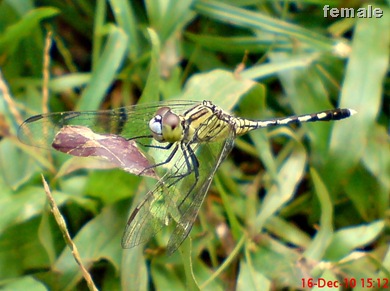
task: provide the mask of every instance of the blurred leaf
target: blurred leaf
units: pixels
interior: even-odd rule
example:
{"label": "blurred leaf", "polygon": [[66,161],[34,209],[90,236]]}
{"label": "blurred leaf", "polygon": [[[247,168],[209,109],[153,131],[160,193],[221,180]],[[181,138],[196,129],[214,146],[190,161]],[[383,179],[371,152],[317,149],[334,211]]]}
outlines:
{"label": "blurred leaf", "polygon": [[[318,281],[318,283],[310,290],[323,290],[323,289],[328,287],[327,283],[328,284],[332,284],[334,282],[338,282],[338,277],[331,271],[333,270],[324,270],[324,271],[321,275],[321,281]],[[342,289],[336,286],[331,286],[333,287],[329,287],[329,289],[338,290],[342,290]],[[305,287],[309,287],[307,284]],[[316,281],[313,281],[313,283],[316,282]]]}
{"label": "blurred leaf", "polygon": [[[265,38],[262,39],[257,36],[239,37],[223,37],[210,35],[206,34],[202,35],[198,35],[191,33],[187,33],[184,35],[191,40],[204,47],[211,50],[233,53],[239,53],[243,54],[245,51],[249,51],[250,53],[263,52],[267,51],[272,44],[275,40],[274,36],[267,39]],[[285,43],[279,41],[276,45],[276,48],[280,49],[284,49],[291,48],[291,44],[289,41],[285,41]]]}
{"label": "blurred leaf", "polygon": [[[41,188],[37,187],[28,187],[23,189],[23,190],[16,194],[6,194],[4,191],[0,197],[0,211],[2,214],[2,218],[0,222],[0,233],[9,227],[26,221],[39,214],[43,211],[45,203],[46,198]],[[64,200],[60,199],[60,203]]]}
{"label": "blurred leaf", "polygon": [[98,198],[100,200],[102,200],[103,204],[111,204],[123,199],[134,196],[136,191],[138,190],[138,186],[142,178],[134,175],[130,175],[124,171],[120,169],[114,169],[116,170],[96,171],[91,171],[89,174],[89,178],[85,190],[90,196]]}
{"label": "blurred leaf", "polygon": [[122,282],[122,290],[138,290],[142,291],[150,290],[149,285],[148,275],[148,271],[145,258],[143,254],[143,248],[134,248],[130,249],[123,250],[122,257],[121,274]]}
{"label": "blurred leaf", "polygon": [[318,56],[313,55],[295,56],[296,55],[286,58],[285,56],[281,57],[281,54],[270,54],[272,62],[264,64],[258,65],[245,69],[241,74],[242,78],[255,79],[260,79],[275,75],[275,74],[280,73],[291,74],[292,77],[293,75],[291,72],[292,69],[296,69],[305,68],[311,65],[315,61]]}
{"label": "blurred leaf", "polygon": [[382,278],[389,277],[390,263],[390,248],[387,248],[385,255],[383,256],[382,267],[380,271],[379,273],[378,271],[378,277]]}
{"label": "blurred leaf", "polygon": [[[80,88],[85,85],[87,85],[90,80],[92,74],[88,73],[72,73],[74,74],[69,74],[54,78],[50,80],[49,87],[52,93],[61,92],[76,88]],[[26,80],[26,82],[31,82],[31,80]]]}
{"label": "blurred leaf", "polygon": [[334,233],[326,251],[325,255],[326,259],[332,261],[339,260],[357,248],[363,248],[368,244],[372,243],[375,238],[377,238],[384,228],[384,221],[378,221],[365,225],[364,225],[342,229]]}
{"label": "blurred leaf", "polygon": [[113,81],[117,72],[122,65],[122,62],[126,52],[128,39],[123,30],[112,25],[108,25],[108,36],[106,45],[97,65],[93,72],[89,83],[78,102],[76,110],[80,111],[85,110],[97,110]]}
{"label": "blurred leaf", "polygon": [[221,177],[226,179],[222,173],[217,173],[214,178],[216,187],[218,191],[220,194],[226,213],[227,219],[231,229],[231,231],[235,240],[238,240],[242,235],[242,230],[238,221],[234,213],[232,205],[234,205],[232,200],[228,199],[228,195],[226,191],[221,182]]}
{"label": "blurred leaf", "polygon": [[[348,278],[354,278],[357,282],[364,280],[367,282],[367,278],[376,278],[381,279],[383,285],[383,279],[388,278],[390,274],[388,270],[382,269],[385,275],[379,276],[378,268],[381,268],[381,261],[380,257],[382,257],[383,250],[381,250],[381,253],[368,253],[364,251],[359,250],[349,254],[349,255],[341,260],[337,265],[342,273],[347,274]],[[367,290],[367,286],[365,284],[365,288],[361,288],[356,290]],[[378,288],[372,288],[375,290],[381,290]]]}
{"label": "blurred leaf", "polygon": [[305,251],[305,258],[308,258],[312,260],[319,261],[321,260],[331,240],[333,233],[333,209],[328,190],[318,174],[314,169],[311,169],[311,174],[313,182],[315,188],[315,192],[318,198],[320,204],[321,210],[320,227],[311,243]]}
{"label": "blurred leaf", "polygon": [[298,247],[305,249],[310,245],[311,241],[311,237],[305,232],[300,229],[297,225],[287,222],[283,220],[279,217],[271,217],[267,222],[265,226],[268,232],[270,232],[288,242]]}
{"label": "blurred leaf", "polygon": [[226,290],[226,286],[224,286],[223,282],[220,278],[216,278],[211,282],[209,282],[206,286],[202,285],[207,280],[213,275],[214,270],[210,269],[208,265],[197,256],[192,255],[193,270],[194,276],[199,285],[200,290],[204,290],[219,291]]}
{"label": "blurred leaf", "polygon": [[[119,246],[125,223],[125,218],[127,217],[128,207],[127,203],[121,201],[113,205],[106,207],[101,213],[83,227],[78,233],[74,239],[74,241],[82,258],[84,264],[87,268],[91,267],[93,263],[97,262],[101,259],[105,259],[112,263],[117,270],[120,268],[121,264],[122,251]],[[83,276],[69,249],[65,249],[60,256],[53,267],[56,272],[60,272],[62,275],[57,283],[61,290],[72,289],[79,281]]]}
{"label": "blurred leaf", "polygon": [[379,126],[375,125],[369,132],[369,137],[367,138],[371,141],[367,145],[365,152],[363,156],[363,161],[369,171],[379,180],[381,184],[384,188],[385,192],[390,192],[390,175],[387,174],[390,173],[390,166],[389,141],[389,137],[384,126]]}
{"label": "blurred leaf", "polygon": [[[295,114],[301,114],[312,113],[327,109],[332,109],[333,107],[329,99],[326,87],[324,85],[320,74],[314,65],[300,69],[291,71],[286,70],[278,73],[280,79],[288,100]],[[314,162],[319,164],[327,157],[328,151],[328,143],[330,132],[332,126],[337,126],[336,124],[328,123],[307,124],[302,125],[307,131],[307,135],[310,140],[312,148],[316,150],[312,153],[312,158]],[[289,55],[282,53],[275,53],[271,55],[272,64],[280,64],[286,61],[290,61]],[[346,123],[350,128],[352,123],[349,118],[348,120],[336,123]]]}
{"label": "blurred leaf", "polygon": [[56,238],[52,231],[51,218],[52,213],[47,211],[46,211],[42,213],[42,217],[41,222],[39,226],[38,235],[40,241],[46,252],[49,259],[51,265],[54,261],[55,262],[57,254],[55,240]]}
{"label": "blurred leaf", "polygon": [[[249,134],[254,144],[255,150],[255,156],[258,156],[262,163],[263,163],[267,173],[272,179],[276,179],[277,175],[277,163],[272,152],[270,138],[267,133],[267,129],[262,129],[264,130],[259,130],[250,132]],[[263,118],[264,114],[266,110],[266,90],[263,84],[257,84],[243,99],[240,103],[239,107],[241,114],[246,117],[252,119],[258,119]],[[242,138],[236,143],[239,148],[239,143]],[[246,74],[248,70],[246,70],[241,74]]]}
{"label": "blurred leaf", "polygon": [[261,273],[257,271],[255,267],[250,265],[243,261],[241,261],[240,266],[240,272],[238,277],[237,286],[237,290],[271,290],[270,281]]}
{"label": "blurred leaf", "polygon": [[[356,210],[361,217],[366,221],[374,220],[384,215],[389,207],[389,189],[387,189],[380,184],[378,180],[380,176],[384,176],[384,172],[380,174],[382,175],[374,176],[365,169],[360,167],[351,175],[350,181],[352,181],[345,186],[345,193],[350,197],[352,210]],[[383,156],[383,160],[386,160],[385,156]]]}
{"label": "blurred leaf", "polygon": [[140,49],[140,44],[139,33],[137,27],[137,20],[136,16],[132,7],[132,2],[113,0],[109,0],[110,4],[118,24],[120,28],[122,28],[125,32],[128,38],[129,46],[129,51],[130,59],[135,59],[139,55]]}
{"label": "blurred leaf", "polygon": [[[331,136],[330,146],[331,154],[328,158],[328,162],[324,171],[331,173],[326,178],[326,182],[330,181],[337,186],[347,170],[356,165],[363,155],[367,143],[373,130],[374,123],[380,109],[383,81],[388,70],[389,61],[390,33],[390,9],[384,9],[384,16],[379,19],[359,19],[355,31],[352,46],[352,52],[349,59],[342,91],[341,96],[340,106],[354,108],[358,113],[348,122],[342,122],[334,125],[334,129]],[[333,160],[338,160],[337,168],[334,165]],[[372,43],[378,44],[372,47]]]}
{"label": "blurred leaf", "polygon": [[180,1],[170,0],[146,0],[145,3],[146,9],[150,23],[151,27],[156,31],[157,31],[163,43],[173,34],[179,29],[183,27],[194,15],[193,10],[192,12],[191,7],[193,0],[184,0]]}
{"label": "blurred leaf", "polygon": [[[15,189],[19,187],[25,182],[40,169],[37,162],[27,155],[17,147],[16,148],[15,143],[10,140],[5,140],[0,143],[0,164],[1,174],[4,180],[10,188]],[[39,155],[36,155],[37,150],[31,150],[31,152],[34,152],[35,156],[40,163],[46,165],[47,167],[51,167],[49,162],[43,157]]]}
{"label": "blurred leaf", "polygon": [[161,290],[186,290],[186,286],[184,281],[181,279],[185,276],[183,272],[180,274],[175,273],[171,268],[167,268],[166,265],[160,264],[159,264],[152,262],[150,271],[153,280],[160,289]]}
{"label": "blurred leaf", "polygon": [[154,102],[159,101],[159,97],[160,67],[159,61],[160,47],[160,41],[156,32],[152,29],[148,29],[148,32],[152,46],[151,55],[150,69],[146,83],[142,95],[138,104],[144,104],[150,102]]}
{"label": "blurred leaf", "polygon": [[262,273],[268,280],[272,280],[273,286],[280,290],[282,286],[289,286],[295,288],[301,288],[301,279],[305,276],[306,268],[300,264],[296,264],[300,255],[294,250],[266,236],[259,236],[260,241],[255,248],[249,247],[248,252],[252,261],[251,265],[254,273]]}
{"label": "blurred leaf", "polygon": [[[16,0],[4,0],[6,1],[2,1],[2,9],[6,7],[6,9],[8,5],[19,14],[22,15],[26,13],[34,8],[33,1],[29,1],[21,0],[20,1]],[[5,11],[8,12],[10,11]]]}
{"label": "blurred leaf", "polygon": [[39,291],[43,291],[47,290],[47,286],[44,284],[38,281],[32,276],[25,276],[17,279],[5,285],[3,285],[1,289],[5,291],[24,290]]}
{"label": "blurred leaf", "polygon": [[61,12],[57,9],[53,8],[39,8],[30,11],[18,22],[8,27],[6,31],[0,36],[0,53],[5,53],[12,54],[16,47],[24,37],[25,38],[29,36],[31,31],[37,28],[40,22],[45,19],[52,17]]}
{"label": "blurred leaf", "polygon": [[186,289],[195,291],[196,290],[200,290],[199,286],[194,276],[192,257],[192,241],[190,237],[189,236],[182,244],[179,248],[179,250],[184,267],[186,282]]}
{"label": "blurred leaf", "polygon": [[39,225],[39,219],[35,218],[19,224],[11,226],[1,233],[0,238],[0,279],[1,281],[23,275],[26,270],[39,269],[48,267],[50,263],[47,255],[36,235]]}
{"label": "blurred leaf", "polygon": [[[17,193],[6,195],[0,196],[0,210],[3,216],[0,222],[0,233],[8,227],[25,222],[43,212],[46,201],[46,197],[42,188],[34,186],[29,186],[24,188]],[[56,191],[52,192],[55,196],[58,205],[62,205],[65,201],[70,200],[74,201],[83,205],[86,199],[82,197],[75,197]]]}
{"label": "blurred leaf", "polygon": [[231,23],[248,28],[254,29],[265,30],[265,31],[292,38],[311,44],[313,47],[317,47],[326,50],[332,50],[332,41],[321,35],[314,32],[314,31],[285,22],[271,17],[261,13],[257,13],[252,11],[228,5],[221,2],[214,1],[198,0],[194,6],[194,7],[198,12],[225,22]]}
{"label": "blurred leaf", "polygon": [[242,79],[238,76],[235,76],[233,73],[221,70],[215,70],[208,73],[198,74],[192,77],[186,84],[185,89],[180,99],[193,100],[198,101],[209,100],[216,104],[225,110],[229,110],[233,108],[235,104],[237,104],[242,95],[248,92],[256,83],[250,80]]}
{"label": "blurred leaf", "polygon": [[115,168],[115,165],[108,163],[108,162],[101,159],[90,157],[92,158],[83,158],[73,157],[71,158],[66,160],[61,166],[58,171],[56,175],[56,178],[60,178],[73,173],[79,170],[83,169],[104,170],[111,169]]}
{"label": "blurred leaf", "polygon": [[282,164],[278,173],[278,178],[268,191],[266,197],[265,197],[255,221],[252,226],[252,233],[257,234],[264,226],[265,221],[272,216],[284,205],[293,198],[296,189],[302,178],[304,173],[304,169],[307,158],[302,146],[303,145],[297,144],[286,161]]}

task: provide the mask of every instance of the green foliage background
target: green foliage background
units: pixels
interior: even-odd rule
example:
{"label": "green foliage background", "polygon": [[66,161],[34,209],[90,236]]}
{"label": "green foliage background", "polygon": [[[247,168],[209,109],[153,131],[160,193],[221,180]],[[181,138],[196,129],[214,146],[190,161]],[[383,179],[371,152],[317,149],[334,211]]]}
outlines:
{"label": "green foliage background", "polygon": [[[217,1],[195,0],[95,1],[75,0],[9,1],[0,2],[0,78],[3,83],[0,89],[0,170],[0,284],[4,290],[81,290],[87,288],[79,268],[66,245],[49,209],[40,177],[41,172],[48,181],[83,261],[99,289],[106,290],[150,289],[255,290],[302,289],[302,279],[322,277],[326,280],[357,280],[356,290],[364,290],[370,280],[390,278],[389,225],[390,163],[389,144],[389,80],[386,76],[389,62],[390,15],[389,2],[377,1],[363,3],[382,8],[384,16],[378,19],[324,18],[323,1],[263,1],[241,0]],[[144,248],[121,250],[120,239],[131,207],[153,186],[150,182],[119,170],[99,170],[97,164],[21,144],[16,137],[17,128],[26,117],[46,111],[97,110],[162,99],[211,100],[223,108],[241,116],[263,119],[318,111],[338,106],[356,109],[358,114],[342,122],[308,124],[293,129],[285,127],[254,132],[237,140],[235,149],[219,170],[195,226],[180,252],[168,258],[163,250],[170,231],[164,231]],[[46,31],[52,31],[53,43],[50,54],[49,100],[43,98],[44,49]],[[345,1],[328,1],[331,7],[343,7]],[[349,7],[359,8],[360,1],[348,1]],[[241,61],[246,66],[236,70]]]}

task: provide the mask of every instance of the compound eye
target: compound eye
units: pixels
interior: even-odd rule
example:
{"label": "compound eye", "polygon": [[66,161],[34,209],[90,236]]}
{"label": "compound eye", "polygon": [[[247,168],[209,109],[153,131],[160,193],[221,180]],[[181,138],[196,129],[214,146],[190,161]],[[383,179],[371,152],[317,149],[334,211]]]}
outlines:
{"label": "compound eye", "polygon": [[162,120],[161,116],[155,116],[155,117],[151,119],[149,123],[149,127],[152,132],[157,135],[162,135]]}
{"label": "compound eye", "polygon": [[169,111],[163,116],[162,121],[162,135],[164,140],[170,143],[178,142],[179,141],[183,138],[184,132],[179,115],[176,114],[171,111]]}
{"label": "compound eye", "polygon": [[152,132],[153,138],[159,142],[165,142],[164,132],[163,125],[164,127],[165,117],[168,113],[172,114],[169,107],[162,107],[157,110],[157,111],[154,117],[150,120],[149,125],[149,127]]}
{"label": "compound eye", "polygon": [[180,118],[175,114],[171,112],[167,112],[163,117],[162,122],[162,126],[168,130],[169,131],[174,131],[176,127],[180,125]]}
{"label": "compound eye", "polygon": [[169,111],[172,110],[168,107],[160,107],[157,111],[155,115],[155,116],[159,116],[158,115],[162,117],[163,116]]}
{"label": "compound eye", "polygon": [[158,111],[155,116],[149,121],[149,127],[152,133],[154,139],[159,142],[164,142],[162,124],[162,116],[158,114]]}
{"label": "compound eye", "polygon": [[149,127],[152,132],[153,137],[156,141],[161,142],[166,142],[173,143],[181,140],[183,136],[183,130],[180,117],[177,114],[173,113],[169,107],[160,107],[157,111],[154,117],[149,121]]}

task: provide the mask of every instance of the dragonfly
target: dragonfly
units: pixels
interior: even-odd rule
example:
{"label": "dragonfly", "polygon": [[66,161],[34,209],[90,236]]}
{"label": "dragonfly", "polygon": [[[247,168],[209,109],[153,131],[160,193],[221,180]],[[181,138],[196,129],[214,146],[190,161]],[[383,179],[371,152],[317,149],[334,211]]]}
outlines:
{"label": "dragonfly", "polygon": [[145,170],[156,169],[158,179],[153,189],[148,192],[143,199],[130,214],[122,239],[122,248],[130,248],[146,243],[163,228],[173,224],[173,229],[167,245],[167,254],[173,254],[189,235],[216,171],[233,147],[235,138],[257,129],[295,123],[340,120],[351,116],[357,112],[349,108],[335,109],[308,114],[262,120],[254,120],[236,117],[209,101],[165,101],[156,103],[137,105],[109,110],[89,111],[79,112],[73,111],[42,114],[30,117],[19,127],[18,136],[23,143],[44,148],[51,148],[54,140],[59,131],[67,126],[83,126],[97,134],[111,134],[120,136],[127,140],[135,142],[139,151],[144,153],[149,162],[138,174],[143,175]]}

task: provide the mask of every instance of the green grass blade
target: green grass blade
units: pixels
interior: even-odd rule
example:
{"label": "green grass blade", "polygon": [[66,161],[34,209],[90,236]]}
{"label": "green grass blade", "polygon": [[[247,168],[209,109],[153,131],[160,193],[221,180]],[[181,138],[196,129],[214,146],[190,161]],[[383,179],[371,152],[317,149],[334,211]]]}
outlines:
{"label": "green grass blade", "polygon": [[95,69],[92,73],[91,79],[87,87],[83,93],[77,105],[77,110],[94,110],[98,109],[100,105],[115,77],[117,72],[121,66],[126,53],[128,39],[123,30],[114,26],[110,26],[109,29],[108,39],[105,48]]}

